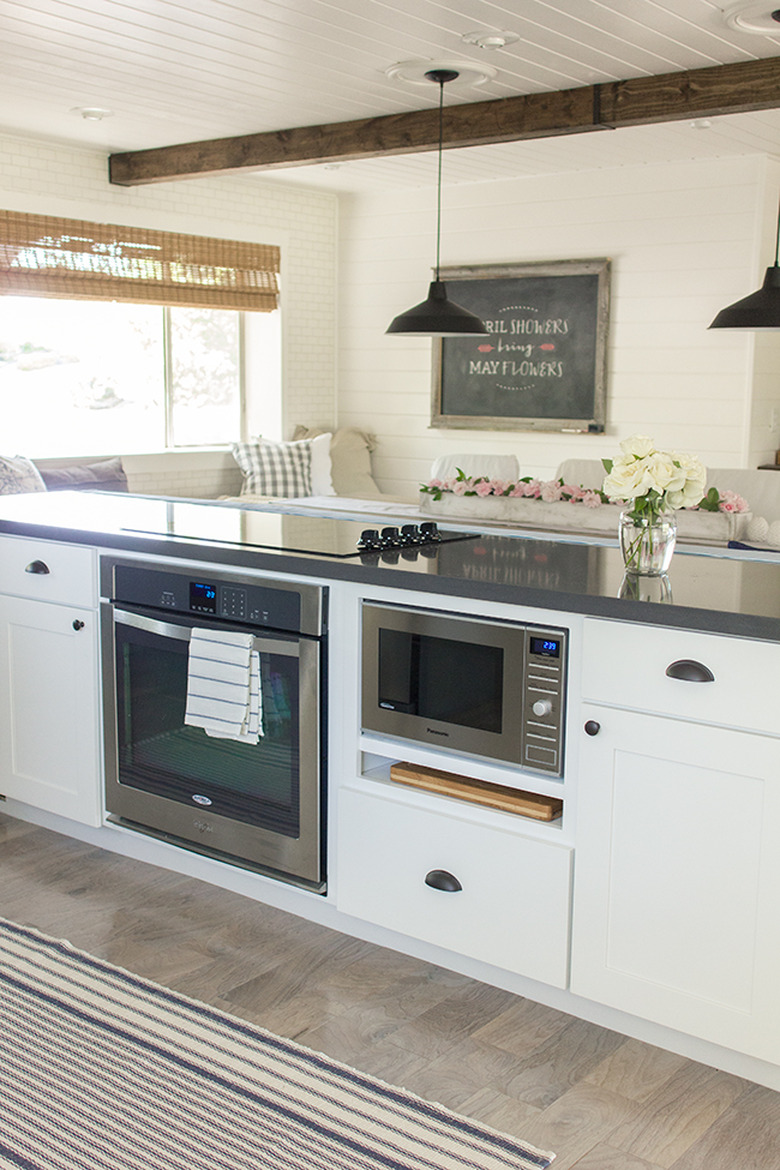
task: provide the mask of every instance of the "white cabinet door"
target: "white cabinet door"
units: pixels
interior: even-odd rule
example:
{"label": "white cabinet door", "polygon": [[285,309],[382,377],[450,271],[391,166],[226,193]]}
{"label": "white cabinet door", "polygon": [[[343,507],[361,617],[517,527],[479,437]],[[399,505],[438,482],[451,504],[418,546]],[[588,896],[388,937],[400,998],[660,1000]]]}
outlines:
{"label": "white cabinet door", "polygon": [[338,910],[494,965],[562,988],[568,976],[571,850],[566,846],[524,837],[513,826],[501,829],[470,823],[467,816],[456,816],[345,787],[339,797]]}
{"label": "white cabinet door", "polygon": [[593,705],[584,709],[583,718],[601,725],[596,735],[584,735],[580,750],[571,983],[573,992],[697,1036],[777,1063],[780,1054],[780,740]]}
{"label": "white cabinet door", "polygon": [[0,793],[37,807],[92,826],[100,824],[100,740],[97,678],[98,668],[98,614],[94,611],[0,595]]}

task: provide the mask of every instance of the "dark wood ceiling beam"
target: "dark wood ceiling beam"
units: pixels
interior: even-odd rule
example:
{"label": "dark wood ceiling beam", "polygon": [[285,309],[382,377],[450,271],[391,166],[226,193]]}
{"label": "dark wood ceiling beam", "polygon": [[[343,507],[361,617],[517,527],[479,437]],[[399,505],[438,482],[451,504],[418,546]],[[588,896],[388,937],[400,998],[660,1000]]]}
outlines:
{"label": "dark wood ceiling beam", "polygon": [[[445,109],[443,139],[445,148],[474,146],[753,111],[780,107],[780,56],[767,59],[619,81],[592,86],[452,106]],[[276,131],[114,154],[109,159],[110,183],[127,186],[197,177],[405,154],[434,150],[438,144],[438,108],[346,122]]]}

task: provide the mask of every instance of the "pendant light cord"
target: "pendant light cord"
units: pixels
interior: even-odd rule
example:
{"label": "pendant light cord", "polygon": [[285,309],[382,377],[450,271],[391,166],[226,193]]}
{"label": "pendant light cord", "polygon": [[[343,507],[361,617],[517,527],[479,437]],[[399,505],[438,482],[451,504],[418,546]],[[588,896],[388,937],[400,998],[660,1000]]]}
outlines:
{"label": "pendant light cord", "polygon": [[[439,122],[438,166],[437,189],[437,227],[436,250],[435,279],[439,282],[440,268],[441,209],[442,195],[442,163],[443,141],[443,107],[444,81],[440,79]],[[780,233],[780,216],[779,218],[778,229]],[[778,245],[780,248],[780,235],[779,233]]]}

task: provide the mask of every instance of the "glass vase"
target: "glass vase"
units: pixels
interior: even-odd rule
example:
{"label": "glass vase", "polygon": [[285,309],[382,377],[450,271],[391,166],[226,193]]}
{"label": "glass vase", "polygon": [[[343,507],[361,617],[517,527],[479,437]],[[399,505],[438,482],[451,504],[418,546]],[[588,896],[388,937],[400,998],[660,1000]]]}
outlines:
{"label": "glass vase", "polygon": [[653,517],[634,518],[629,511],[622,511],[619,522],[619,541],[626,574],[638,576],[661,576],[667,572],[673,555],[676,539],[677,526],[675,517],[669,513]]}

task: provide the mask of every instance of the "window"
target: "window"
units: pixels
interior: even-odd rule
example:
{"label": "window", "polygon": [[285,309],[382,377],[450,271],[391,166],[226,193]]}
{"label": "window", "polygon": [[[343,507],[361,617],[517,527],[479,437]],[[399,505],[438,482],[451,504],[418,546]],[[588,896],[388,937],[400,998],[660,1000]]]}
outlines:
{"label": "window", "polygon": [[[243,437],[243,313],[224,309],[208,309],[9,296],[0,299],[0,406],[4,423],[4,448],[39,458],[85,454],[149,452],[167,448],[226,444]],[[264,372],[263,396],[271,403],[279,398],[279,312],[252,314],[253,365]]]}
{"label": "window", "polygon": [[5,446],[35,457],[156,451],[168,447],[225,444],[245,436],[244,368],[249,367],[254,400],[252,425],[272,434],[278,425],[281,391],[280,330],[278,305],[280,254],[276,246],[0,210],[0,403],[3,409]]}

